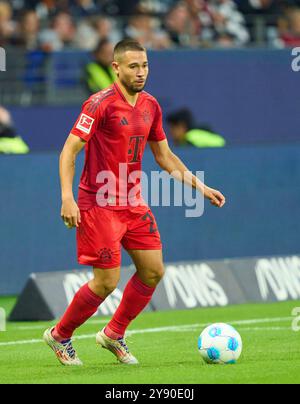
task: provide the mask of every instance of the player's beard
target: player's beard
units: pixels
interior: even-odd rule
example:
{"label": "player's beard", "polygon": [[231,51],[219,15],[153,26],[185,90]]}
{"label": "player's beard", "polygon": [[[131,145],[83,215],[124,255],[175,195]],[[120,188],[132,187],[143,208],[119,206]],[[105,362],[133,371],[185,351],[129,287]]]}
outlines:
{"label": "player's beard", "polygon": [[144,83],[142,87],[140,87],[136,85],[132,84],[127,84],[129,83],[124,80],[121,80],[122,85],[123,85],[130,94],[135,94],[139,93],[143,91],[146,85],[146,82]]}

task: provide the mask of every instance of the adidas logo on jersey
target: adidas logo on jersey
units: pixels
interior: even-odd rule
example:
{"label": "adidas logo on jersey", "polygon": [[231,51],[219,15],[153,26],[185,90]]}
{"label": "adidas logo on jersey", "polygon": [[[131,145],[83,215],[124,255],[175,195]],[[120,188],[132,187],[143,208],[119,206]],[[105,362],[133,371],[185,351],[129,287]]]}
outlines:
{"label": "adidas logo on jersey", "polygon": [[124,117],[123,117],[120,122],[120,125],[123,126],[128,126],[129,124],[126,118]]}

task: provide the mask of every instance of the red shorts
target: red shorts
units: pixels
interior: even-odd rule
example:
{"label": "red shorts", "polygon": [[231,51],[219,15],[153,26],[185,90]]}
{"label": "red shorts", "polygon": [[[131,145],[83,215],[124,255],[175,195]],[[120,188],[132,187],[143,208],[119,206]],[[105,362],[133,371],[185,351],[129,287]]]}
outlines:
{"label": "red shorts", "polygon": [[162,250],[162,244],[156,221],[149,207],[145,206],[134,207],[124,210],[114,210],[96,206],[88,211],[81,211],[81,223],[77,231],[77,240],[78,260],[79,264],[96,267],[102,269],[107,269],[116,268],[121,266],[121,245],[127,250]]}

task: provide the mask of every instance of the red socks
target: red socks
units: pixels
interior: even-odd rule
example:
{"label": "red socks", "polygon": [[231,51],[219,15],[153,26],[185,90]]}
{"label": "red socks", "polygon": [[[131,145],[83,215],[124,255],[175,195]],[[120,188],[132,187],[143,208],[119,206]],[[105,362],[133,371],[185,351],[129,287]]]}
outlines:
{"label": "red socks", "polygon": [[69,307],[60,322],[55,328],[52,334],[54,338],[58,340],[66,340],[71,338],[75,330],[83,324],[91,317],[95,314],[98,309],[100,305],[105,299],[98,296],[92,292],[87,283],[78,291]]}
{"label": "red socks", "polygon": [[119,307],[108,325],[105,329],[105,334],[109,337],[113,339],[117,339],[123,337],[128,326],[143,310],[150,302],[154,293],[156,288],[153,288],[146,285],[138,278],[136,273],[130,280],[127,285],[124,292],[122,300]]}
{"label": "red socks", "polygon": [[[150,302],[156,289],[145,285],[138,277],[136,273],[128,283],[125,289],[122,300],[119,307],[105,330],[106,335],[113,339],[117,339],[123,337],[128,326],[143,310]],[[75,330],[85,323],[91,317],[95,314],[98,308],[105,299],[94,294],[86,283],[78,292],[61,320],[52,333],[53,337],[60,342],[71,338]]]}

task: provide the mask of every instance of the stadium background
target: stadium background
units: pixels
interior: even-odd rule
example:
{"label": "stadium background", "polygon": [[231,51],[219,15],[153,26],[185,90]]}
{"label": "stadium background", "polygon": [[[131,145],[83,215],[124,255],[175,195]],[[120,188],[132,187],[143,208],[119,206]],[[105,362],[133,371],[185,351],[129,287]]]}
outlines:
{"label": "stadium background", "polygon": [[[194,114],[197,121],[209,124],[227,140],[227,147],[218,149],[206,149],[174,146],[170,136],[170,142],[175,151],[191,169],[205,171],[206,182],[219,189],[227,196],[228,205],[220,212],[207,204],[204,216],[198,219],[185,219],[184,208],[154,208],[165,248],[165,261],[169,263],[259,257],[297,256],[299,252],[300,212],[300,122],[298,92],[300,74],[292,70],[292,49],[300,45],[300,2],[296,0],[276,1],[220,0],[110,1],[106,0],[50,1],[0,1],[0,46],[6,50],[6,72],[0,72],[0,105],[8,109],[12,115],[18,133],[30,147],[30,153],[22,156],[0,155],[0,245],[0,296],[19,295],[31,273],[65,271],[77,268],[74,232],[66,231],[60,220],[60,191],[58,173],[59,153],[83,102],[88,96],[82,80],[84,66],[92,59],[91,52],[100,39],[107,38],[113,43],[125,36],[135,37],[148,47],[151,71],[147,88],[161,103],[165,115],[179,108],[188,107]],[[146,153],[143,169],[148,173],[157,168],[149,149]],[[77,164],[76,184],[84,161],[81,155]],[[124,252],[123,265],[128,266],[131,262]],[[296,300],[300,298],[300,288],[296,295],[289,293]]]}

